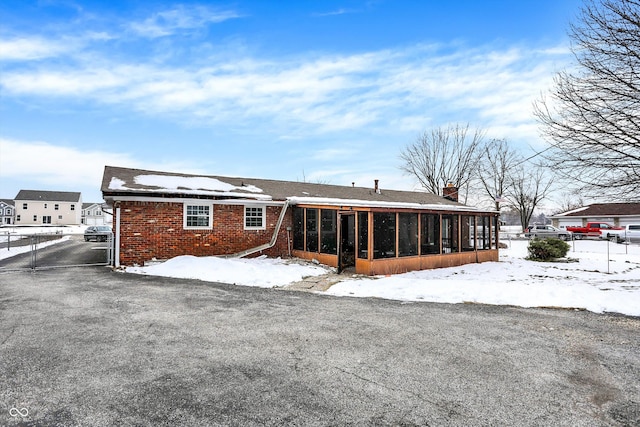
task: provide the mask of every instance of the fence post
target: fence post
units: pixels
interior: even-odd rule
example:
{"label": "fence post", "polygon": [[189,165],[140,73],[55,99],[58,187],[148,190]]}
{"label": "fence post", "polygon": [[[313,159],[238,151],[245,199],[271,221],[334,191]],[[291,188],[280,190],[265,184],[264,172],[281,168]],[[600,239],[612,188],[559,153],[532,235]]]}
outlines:
{"label": "fence post", "polygon": [[37,258],[37,235],[31,235],[30,238],[30,251],[31,269],[35,270],[36,266]]}
{"label": "fence post", "polygon": [[107,239],[107,246],[108,244],[107,253],[107,265],[110,266],[112,265],[113,257],[114,246],[113,243],[114,243],[113,234],[110,234]]}

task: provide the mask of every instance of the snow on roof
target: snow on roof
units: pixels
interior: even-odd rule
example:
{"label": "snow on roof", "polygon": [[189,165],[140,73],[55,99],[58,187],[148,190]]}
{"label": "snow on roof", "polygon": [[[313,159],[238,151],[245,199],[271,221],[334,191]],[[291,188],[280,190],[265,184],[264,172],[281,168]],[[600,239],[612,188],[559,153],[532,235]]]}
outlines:
{"label": "snow on roof", "polygon": [[203,175],[193,175],[105,166],[105,170],[101,189],[106,200],[129,197],[168,197],[197,196],[201,198],[214,198],[282,202],[288,201],[292,204],[325,204],[335,206],[352,206],[393,208],[445,210],[476,212],[495,212],[487,209],[479,209],[456,202],[428,192],[420,191],[401,191],[381,188],[348,186],[249,178]]}
{"label": "snow on roof", "polygon": [[206,177],[167,176],[159,175],[139,175],[134,177],[134,181],[138,184],[148,186],[153,186],[165,189],[169,189],[173,190],[184,189],[223,192],[230,192],[236,190],[241,190],[256,193],[262,193],[262,190],[252,185],[247,185],[240,187],[229,184],[218,179]]}
{"label": "snow on roof", "polygon": [[138,175],[133,178],[134,183],[138,185],[134,188],[128,187],[125,181],[116,177],[112,177],[108,188],[111,190],[131,190],[153,192],[204,195],[243,197],[249,196],[245,192],[253,193],[252,198],[267,200],[273,199],[269,195],[255,194],[264,192],[263,190],[253,185],[236,186],[215,178],[191,176],[149,175]]}
{"label": "snow on roof", "polygon": [[589,209],[589,206],[585,206],[583,207],[582,207],[569,211],[556,215],[557,216],[565,216],[573,214]]}
{"label": "snow on roof", "polygon": [[340,206],[367,207],[387,207],[413,209],[418,209],[468,211],[480,211],[480,209],[465,205],[438,204],[434,203],[427,204],[423,203],[397,202],[375,201],[368,200],[348,199],[313,197],[290,197],[286,199],[294,205],[299,204],[321,205]]}

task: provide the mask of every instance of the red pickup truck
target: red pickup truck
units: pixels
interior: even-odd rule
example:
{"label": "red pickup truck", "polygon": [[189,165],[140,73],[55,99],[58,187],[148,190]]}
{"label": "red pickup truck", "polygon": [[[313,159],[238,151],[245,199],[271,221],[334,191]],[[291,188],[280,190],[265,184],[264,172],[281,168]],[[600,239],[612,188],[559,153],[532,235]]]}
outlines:
{"label": "red pickup truck", "polygon": [[602,222],[589,222],[583,227],[579,227],[567,226],[565,230],[572,232],[575,239],[581,239],[585,237],[595,237],[599,238],[608,239],[616,234],[609,236],[608,231],[611,230],[622,230],[622,227],[616,227],[608,223]]}

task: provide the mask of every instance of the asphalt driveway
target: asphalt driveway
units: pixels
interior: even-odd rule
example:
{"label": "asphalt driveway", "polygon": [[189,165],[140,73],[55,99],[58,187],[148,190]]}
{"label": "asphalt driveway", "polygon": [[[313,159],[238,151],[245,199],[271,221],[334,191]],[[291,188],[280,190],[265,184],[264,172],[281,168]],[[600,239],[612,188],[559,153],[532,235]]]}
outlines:
{"label": "asphalt driveway", "polygon": [[400,302],[375,299],[338,298],[296,291],[256,288],[116,273],[103,266],[0,273],[0,425],[48,426],[269,425],[465,425],[530,425],[579,426],[640,425],[640,319],[564,310]]}

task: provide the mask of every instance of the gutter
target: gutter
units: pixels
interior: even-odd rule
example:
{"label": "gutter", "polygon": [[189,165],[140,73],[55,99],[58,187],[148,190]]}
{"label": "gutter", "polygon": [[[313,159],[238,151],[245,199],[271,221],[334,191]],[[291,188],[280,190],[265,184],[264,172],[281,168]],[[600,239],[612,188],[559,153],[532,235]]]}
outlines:
{"label": "gutter", "polygon": [[262,245],[239,252],[234,254],[223,256],[225,258],[240,258],[268,249],[272,247],[276,244],[278,235],[281,227],[288,207],[291,201],[287,200],[284,204],[281,211],[273,234],[270,242]]}

